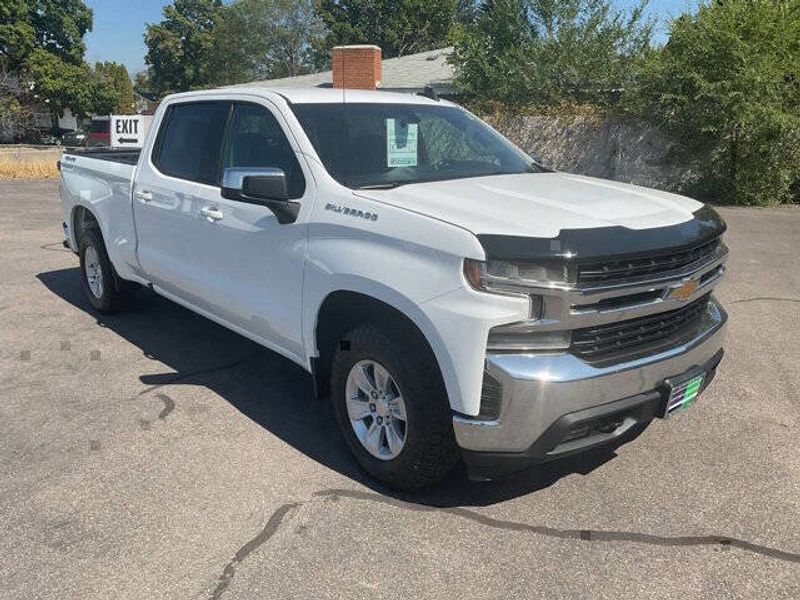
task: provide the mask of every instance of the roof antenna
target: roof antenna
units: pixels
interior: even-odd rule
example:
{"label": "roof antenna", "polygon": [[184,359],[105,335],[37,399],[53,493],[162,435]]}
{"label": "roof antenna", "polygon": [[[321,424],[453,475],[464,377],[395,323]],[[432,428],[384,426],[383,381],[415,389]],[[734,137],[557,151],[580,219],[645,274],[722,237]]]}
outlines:
{"label": "roof antenna", "polygon": [[340,51],[341,57],[342,83],[342,103],[346,105],[346,82],[347,80],[346,75],[346,71],[347,53],[343,51]]}
{"label": "roof antenna", "polygon": [[418,95],[429,98],[433,100],[438,102],[440,99],[434,90],[431,85],[426,85],[423,92],[418,92]]}

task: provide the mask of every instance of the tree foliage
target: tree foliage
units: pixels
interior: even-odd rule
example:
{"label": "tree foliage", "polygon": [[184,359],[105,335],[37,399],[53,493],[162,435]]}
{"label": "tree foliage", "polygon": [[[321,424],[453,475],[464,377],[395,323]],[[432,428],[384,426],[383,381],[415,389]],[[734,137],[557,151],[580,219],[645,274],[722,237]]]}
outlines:
{"label": "tree foliage", "polygon": [[142,91],[151,92],[152,87],[147,70],[136,72],[133,79],[133,86],[136,91]]}
{"label": "tree foliage", "polygon": [[672,22],[669,41],[663,49],[653,53],[643,69],[640,93],[634,98],[639,110],[673,135],[680,150],[694,162],[698,176],[694,186],[697,192],[724,201],[745,204],[768,204],[800,199],[800,26],[800,0],[726,0],[704,5],[693,15],[684,15]]}
{"label": "tree foliage", "polygon": [[29,90],[24,95],[25,101],[49,105],[58,114],[68,107],[77,114],[85,114],[93,111],[95,98],[102,92],[99,88],[83,58],[85,50],[84,35],[92,28],[92,12],[82,0],[4,0],[0,8],[0,60],[6,73],[13,73],[18,85]]}
{"label": "tree foliage", "polygon": [[12,142],[17,134],[30,128],[33,120],[32,104],[31,100],[32,92],[28,86],[19,85],[20,80],[25,81],[26,77],[21,77],[19,72],[12,73],[8,69],[4,60],[0,60],[0,143]]}
{"label": "tree foliage", "polygon": [[0,56],[6,69],[16,71],[21,67],[25,59],[34,48],[35,31],[30,14],[30,2],[26,0],[4,0],[0,5]]}
{"label": "tree foliage", "polygon": [[135,102],[132,83],[126,68],[123,64],[112,62],[99,62],[95,64],[92,74],[94,86],[94,111],[103,114],[131,114],[135,107]]}
{"label": "tree foliage", "polygon": [[382,48],[384,58],[391,58],[438,48],[445,46],[456,16],[456,0],[320,0],[318,12],[329,31],[322,41],[316,45],[316,54],[320,63],[329,60],[331,48],[338,45],[357,44],[373,44]]}
{"label": "tree foliage", "polygon": [[145,41],[148,51],[145,58],[153,91],[164,93],[194,89],[209,85],[213,78],[213,56],[214,42],[213,33],[222,11],[222,0],[175,0],[174,4],[166,6],[163,11],[164,19],[156,24],[148,24],[146,28]]}
{"label": "tree foliage", "polygon": [[83,0],[30,0],[28,4],[32,8],[29,12],[35,31],[35,39],[37,48],[41,48],[70,64],[78,65],[82,63],[85,50],[84,35],[91,30],[93,22],[93,15],[91,9],[86,6]]}
{"label": "tree foliage", "polygon": [[644,3],[627,12],[614,9],[610,0],[482,0],[472,22],[457,28],[455,35],[455,51],[452,59],[456,69],[456,82],[468,96],[479,102],[499,102],[509,106],[541,106],[573,101],[606,104],[631,82],[634,67],[649,46],[652,26],[643,17]]}
{"label": "tree foliage", "polygon": [[57,114],[62,114],[65,108],[69,108],[73,113],[83,115],[93,112],[95,92],[89,67],[84,63],[75,64],[63,60],[57,56],[41,48],[35,48],[26,61],[27,73],[33,83],[33,89],[36,99],[46,102]]}
{"label": "tree foliage", "polygon": [[318,41],[324,33],[324,27],[320,18],[316,13],[313,0],[240,0],[224,8],[213,34],[213,83],[226,84],[291,76],[307,73],[312,69],[310,54],[311,45]]}
{"label": "tree foliage", "polygon": [[35,49],[41,49],[70,64],[77,65],[82,63],[85,50],[83,37],[92,28],[92,12],[82,0],[4,0],[0,6],[0,54],[4,59],[9,69],[14,70],[24,67],[26,60]]}

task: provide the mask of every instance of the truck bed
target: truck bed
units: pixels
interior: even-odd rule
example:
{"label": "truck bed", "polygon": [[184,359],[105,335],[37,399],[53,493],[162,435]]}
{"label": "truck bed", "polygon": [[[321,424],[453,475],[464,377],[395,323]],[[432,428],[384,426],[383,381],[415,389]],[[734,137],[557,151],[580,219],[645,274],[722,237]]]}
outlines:
{"label": "truck bed", "polygon": [[117,149],[105,148],[69,148],[64,152],[66,154],[107,161],[133,165],[137,164],[141,149],[135,148],[121,148]]}

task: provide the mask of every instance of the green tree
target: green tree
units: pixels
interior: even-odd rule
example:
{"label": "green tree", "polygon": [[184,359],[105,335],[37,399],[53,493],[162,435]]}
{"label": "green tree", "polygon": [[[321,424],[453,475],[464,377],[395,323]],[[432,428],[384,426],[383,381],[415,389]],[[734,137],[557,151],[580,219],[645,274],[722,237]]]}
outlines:
{"label": "green tree", "polygon": [[93,14],[91,9],[86,6],[83,0],[29,0],[30,9],[29,14],[35,30],[37,48],[41,48],[71,64],[78,65],[82,63],[85,50],[84,35],[91,30],[93,22]]}
{"label": "green tree", "polygon": [[83,37],[92,28],[92,12],[82,0],[4,0],[0,9],[0,58],[6,72],[14,74],[22,86],[31,91],[24,95],[25,101],[48,105],[57,113],[62,113],[66,107],[78,114],[84,114],[91,111],[94,91],[89,69],[83,59],[85,48]]}
{"label": "green tree", "polygon": [[324,32],[324,27],[314,8],[314,0],[240,0],[224,8],[214,31],[213,60],[214,84],[228,84],[298,75],[309,72],[312,67],[310,56],[311,44],[319,41]]}
{"label": "green tree", "polygon": [[166,6],[163,11],[164,18],[159,24],[147,24],[145,40],[148,50],[145,59],[148,69],[149,78],[156,93],[165,93],[195,89],[209,85],[213,78],[213,31],[222,11],[222,0],[175,0],[175,4]]}
{"label": "green tree", "polygon": [[478,14],[478,0],[456,0],[455,13],[455,21],[457,24],[468,25],[474,21]]}
{"label": "green tree", "polygon": [[85,50],[83,37],[92,28],[92,12],[82,0],[3,0],[0,10],[0,55],[6,60],[8,69],[16,70],[24,67],[27,59],[35,49],[42,49],[70,64],[77,65],[82,63]]}
{"label": "green tree", "polygon": [[94,108],[95,89],[89,67],[84,63],[75,64],[63,60],[57,56],[41,48],[35,48],[26,61],[29,76],[33,83],[34,99],[42,103],[47,103],[56,114],[63,114],[64,109],[69,108],[75,114],[83,115],[93,112]]}
{"label": "green tree", "polygon": [[103,114],[131,114],[134,109],[134,101],[133,86],[125,66],[114,62],[97,62],[93,70],[94,88],[94,111]]}
{"label": "green tree", "polygon": [[152,86],[147,72],[145,69],[144,71],[140,71],[135,74],[133,80],[133,86],[136,91],[145,91],[150,92]]}
{"label": "green tree", "polygon": [[707,197],[739,204],[771,204],[800,198],[800,0],[726,0],[702,5],[695,15],[683,15],[672,22],[668,44],[647,61],[641,77],[641,90],[636,99],[639,110],[673,135],[679,150],[694,166],[693,192]]}
{"label": "green tree", "polygon": [[565,102],[574,102],[604,104],[615,98],[621,89],[630,85],[637,64],[649,46],[652,27],[643,17],[644,4],[639,4],[628,12],[614,10],[610,0],[483,0],[478,6],[476,15],[471,22],[457,28],[454,34],[455,50],[452,60],[456,70],[456,82],[468,96],[480,103],[497,102],[516,107],[556,105]]}
{"label": "green tree", "polygon": [[[28,86],[23,84],[30,79],[23,73],[17,72],[13,73],[9,72],[4,59],[0,59],[0,142],[5,143],[13,140],[15,135],[30,128],[33,120],[32,102],[31,100],[32,92]],[[23,85],[18,84],[22,81]]]}
{"label": "green tree", "polygon": [[331,48],[338,45],[357,44],[374,44],[382,48],[384,59],[445,47],[456,16],[456,0],[320,0],[318,12],[328,30],[327,36],[315,47],[318,63],[329,61]]}
{"label": "green tree", "polygon": [[20,68],[24,60],[34,48],[35,42],[35,30],[30,18],[30,8],[28,0],[4,0],[0,7],[0,58],[6,69],[15,71]]}

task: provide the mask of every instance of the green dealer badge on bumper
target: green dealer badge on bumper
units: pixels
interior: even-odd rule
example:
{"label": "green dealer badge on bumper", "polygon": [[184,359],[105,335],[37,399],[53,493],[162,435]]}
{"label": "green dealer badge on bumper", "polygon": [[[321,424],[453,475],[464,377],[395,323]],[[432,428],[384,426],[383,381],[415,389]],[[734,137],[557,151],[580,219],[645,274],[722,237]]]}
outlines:
{"label": "green dealer badge on bumper", "polygon": [[694,403],[698,396],[705,379],[705,372],[681,382],[675,382],[667,381],[669,395],[664,416],[666,417],[674,413],[689,407]]}

